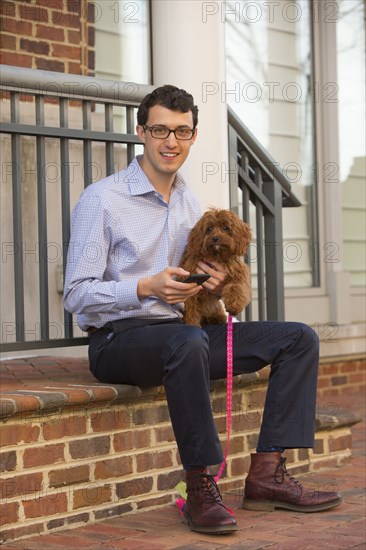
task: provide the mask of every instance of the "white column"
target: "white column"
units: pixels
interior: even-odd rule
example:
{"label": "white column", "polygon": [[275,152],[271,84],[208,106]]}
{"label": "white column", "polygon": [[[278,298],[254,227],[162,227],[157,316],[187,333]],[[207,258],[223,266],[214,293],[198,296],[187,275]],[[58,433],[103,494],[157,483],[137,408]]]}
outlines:
{"label": "white column", "polygon": [[349,272],[344,271],[343,260],[342,196],[342,187],[339,166],[339,150],[338,101],[333,98],[329,99],[329,89],[333,90],[337,79],[337,61],[336,22],[332,22],[321,16],[315,25],[315,40],[320,52],[317,62],[320,66],[318,74],[321,93],[321,101],[318,105],[318,136],[320,148],[320,158],[319,183],[323,206],[321,216],[324,216],[324,239],[323,258],[321,258],[325,263],[327,288],[330,304],[330,321],[340,324],[349,324],[351,320]]}
{"label": "white column", "polygon": [[152,42],[153,64],[153,84],[157,86],[167,84],[176,85],[192,94],[199,109],[198,137],[184,166],[181,171],[200,202],[203,209],[211,205],[227,208],[229,204],[229,196],[227,106],[221,92],[225,89],[225,35],[221,1],[206,2],[199,0],[152,0]]}

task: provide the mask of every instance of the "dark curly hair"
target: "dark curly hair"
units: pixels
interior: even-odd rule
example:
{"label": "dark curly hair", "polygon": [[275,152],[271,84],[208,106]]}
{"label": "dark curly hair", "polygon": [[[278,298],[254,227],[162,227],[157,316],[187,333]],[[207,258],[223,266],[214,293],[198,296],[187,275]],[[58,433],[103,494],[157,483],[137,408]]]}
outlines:
{"label": "dark curly hair", "polygon": [[147,122],[149,110],[152,106],[159,105],[174,111],[186,112],[191,111],[193,116],[193,126],[196,127],[198,122],[198,107],[194,103],[193,96],[184,90],[171,85],[165,85],[155,89],[152,93],[145,96],[140,105],[137,114],[137,121],[139,125],[144,126]]}

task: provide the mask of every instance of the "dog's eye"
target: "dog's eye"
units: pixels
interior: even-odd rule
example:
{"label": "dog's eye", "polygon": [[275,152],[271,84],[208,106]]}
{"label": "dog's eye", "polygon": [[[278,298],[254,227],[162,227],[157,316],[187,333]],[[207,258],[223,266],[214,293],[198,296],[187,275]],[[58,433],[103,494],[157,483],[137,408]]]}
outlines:
{"label": "dog's eye", "polygon": [[213,229],[212,225],[211,227],[210,225],[208,228],[207,226],[206,233],[211,233]]}
{"label": "dog's eye", "polygon": [[230,232],[230,228],[228,226],[224,225],[223,227],[223,231],[228,232]]}

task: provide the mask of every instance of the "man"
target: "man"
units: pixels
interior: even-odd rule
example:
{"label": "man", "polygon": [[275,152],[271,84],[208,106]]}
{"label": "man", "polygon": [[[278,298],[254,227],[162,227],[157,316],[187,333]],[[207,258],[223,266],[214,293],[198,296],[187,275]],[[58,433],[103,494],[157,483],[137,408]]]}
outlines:
{"label": "man", "polygon": [[[89,358],[91,371],[101,382],[139,385],[144,387],[164,384],[173,428],[187,480],[187,502],[185,508],[185,519],[192,530],[213,533],[225,533],[238,529],[233,513],[225,507],[213,478],[207,467],[220,464],[223,457],[211,410],[209,396],[210,380],[226,377],[226,325],[205,326],[203,329],[183,324],[182,313],[185,301],[202,290],[202,286],[177,281],[175,277],[189,275],[179,265],[189,232],[201,214],[197,201],[178,172],[197,137],[198,110],[190,94],[173,86],[162,86],[144,98],[138,111],[137,133],[144,145],[144,153],[122,171],[88,187],[75,206],[64,293],[66,310],[78,314],[79,326],[90,334]],[[309,491],[287,473],[281,453],[287,448],[313,446],[318,353],[318,338],[309,327],[301,323],[252,322],[234,324],[234,374],[257,371],[268,364],[272,365],[259,441],[245,485],[244,507],[263,510],[278,507],[307,512],[327,509],[339,504],[342,498],[337,493]],[[225,265],[208,265],[201,261],[198,270],[211,276],[203,287],[219,297],[225,282]]]}

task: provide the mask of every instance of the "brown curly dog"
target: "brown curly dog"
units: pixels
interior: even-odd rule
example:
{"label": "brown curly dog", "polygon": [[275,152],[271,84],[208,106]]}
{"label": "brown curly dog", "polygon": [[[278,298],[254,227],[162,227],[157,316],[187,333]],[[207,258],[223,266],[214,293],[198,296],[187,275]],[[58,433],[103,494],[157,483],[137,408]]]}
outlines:
{"label": "brown curly dog", "polygon": [[226,323],[227,317],[225,310],[233,315],[238,315],[251,300],[250,272],[248,267],[243,260],[243,256],[246,252],[252,237],[249,226],[230,210],[211,208],[204,214],[192,229],[189,235],[187,244],[181,262],[181,266],[192,274],[196,273],[198,261],[203,261],[208,264],[212,261],[225,265],[227,272],[224,286],[220,300],[205,288],[198,294],[185,301],[184,323],[198,326],[209,324]]}

